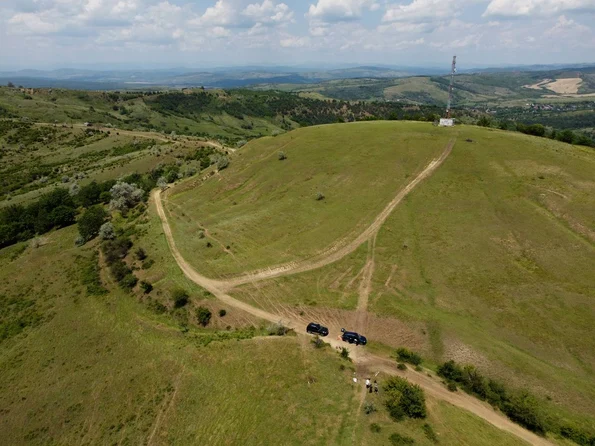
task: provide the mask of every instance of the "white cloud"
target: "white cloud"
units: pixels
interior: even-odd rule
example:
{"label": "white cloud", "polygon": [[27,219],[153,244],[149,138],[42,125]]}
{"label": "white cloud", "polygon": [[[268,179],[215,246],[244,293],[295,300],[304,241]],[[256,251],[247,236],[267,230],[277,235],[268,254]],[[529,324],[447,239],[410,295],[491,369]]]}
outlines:
{"label": "white cloud", "polygon": [[483,16],[490,16],[517,17],[530,16],[553,16],[564,12],[575,11],[584,11],[588,10],[595,11],[595,0],[491,0]]}
{"label": "white cloud", "polygon": [[413,23],[428,22],[435,22],[458,15],[463,2],[454,3],[443,0],[414,0],[408,4],[394,4],[388,6],[382,20],[384,22],[409,22]]}
{"label": "white cloud", "polygon": [[291,36],[281,39],[280,42],[281,47],[288,48],[301,48],[307,46],[310,42],[308,37]]}
{"label": "white cloud", "polygon": [[375,0],[320,0],[315,4],[311,4],[307,15],[310,19],[325,22],[331,22],[355,20],[361,17],[364,10],[368,9],[372,10],[376,10],[379,6]]}
{"label": "white cloud", "polygon": [[214,6],[207,8],[204,14],[200,18],[200,23],[213,26],[222,26],[235,24],[238,15],[237,10],[231,2],[223,0],[218,0]]}
{"label": "white cloud", "polygon": [[262,4],[257,3],[248,5],[243,11],[242,15],[248,18],[254,23],[268,24],[269,23],[276,24],[293,21],[293,11],[284,3],[275,4],[272,0],[264,0]]}

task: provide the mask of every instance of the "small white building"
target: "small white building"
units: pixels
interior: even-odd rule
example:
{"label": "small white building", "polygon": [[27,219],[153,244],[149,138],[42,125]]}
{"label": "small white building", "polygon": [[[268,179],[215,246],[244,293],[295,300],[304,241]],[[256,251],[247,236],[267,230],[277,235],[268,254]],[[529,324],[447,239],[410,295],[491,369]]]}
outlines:
{"label": "small white building", "polygon": [[439,122],[439,126],[450,127],[454,126],[454,119],[450,118],[441,118]]}

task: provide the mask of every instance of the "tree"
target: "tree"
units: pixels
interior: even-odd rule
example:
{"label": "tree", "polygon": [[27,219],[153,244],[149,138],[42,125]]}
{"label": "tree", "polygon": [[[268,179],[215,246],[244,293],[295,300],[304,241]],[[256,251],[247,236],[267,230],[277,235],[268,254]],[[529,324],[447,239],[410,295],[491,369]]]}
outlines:
{"label": "tree", "polygon": [[140,286],[144,293],[145,294],[149,294],[153,289],[153,288],[152,284],[146,281],[141,281]]}
{"label": "tree", "polygon": [[161,176],[157,181],[157,186],[162,190],[163,190],[167,189],[168,185],[168,183],[165,177]]}
{"label": "tree", "polygon": [[225,156],[220,156],[217,160],[217,169],[220,171],[228,167],[229,165],[229,159]]}
{"label": "tree", "polygon": [[110,222],[105,222],[100,228],[98,234],[100,239],[103,240],[113,240],[115,237],[115,230],[113,224]]}
{"label": "tree", "polygon": [[562,142],[572,144],[574,139],[574,135],[572,131],[567,129],[562,131],[558,132],[556,139]]}
{"label": "tree", "polygon": [[385,403],[391,417],[397,421],[402,419],[406,416],[412,418],[426,418],[427,412],[425,402],[425,397],[423,391],[419,386],[411,384],[405,379],[398,377],[390,377],[384,385],[384,390],[387,396]]}
{"label": "tree", "polygon": [[481,116],[477,122],[478,127],[479,126],[486,127],[490,127],[492,122],[491,123],[491,119],[487,116],[483,115],[485,116]]}
{"label": "tree", "polygon": [[211,311],[207,308],[202,306],[199,306],[196,310],[196,312],[195,312],[198,323],[204,327],[206,327],[209,323],[212,315]]}
{"label": "tree", "polygon": [[184,289],[178,288],[172,292],[172,298],[174,305],[175,308],[181,308],[185,306],[188,302],[189,298],[188,294]]}
{"label": "tree", "polygon": [[125,212],[134,207],[144,199],[145,192],[135,184],[130,184],[125,182],[119,181],[112,187],[110,191],[112,198],[109,204],[110,209]]}
{"label": "tree", "polygon": [[108,215],[102,206],[95,205],[85,211],[78,222],[78,226],[79,232],[82,238],[87,241],[97,236]]}
{"label": "tree", "polygon": [[70,187],[69,188],[69,193],[71,196],[75,196],[79,194],[81,189],[78,183],[72,183]]}

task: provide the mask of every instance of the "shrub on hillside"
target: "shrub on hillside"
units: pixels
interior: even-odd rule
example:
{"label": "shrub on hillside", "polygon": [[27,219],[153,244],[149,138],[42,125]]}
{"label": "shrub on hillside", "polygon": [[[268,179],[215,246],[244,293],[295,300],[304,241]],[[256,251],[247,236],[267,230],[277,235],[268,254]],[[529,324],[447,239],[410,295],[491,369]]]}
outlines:
{"label": "shrub on hillside", "polygon": [[397,433],[393,433],[389,438],[390,443],[395,446],[406,446],[415,444],[415,440],[412,438]]}
{"label": "shrub on hillside", "polygon": [[426,437],[429,440],[434,443],[438,443],[439,441],[437,435],[430,424],[426,423],[422,426],[422,428]]}
{"label": "shrub on hillside", "polygon": [[229,166],[229,159],[225,156],[222,155],[218,157],[216,162],[217,168],[217,170],[221,171]]}
{"label": "shrub on hillside", "polygon": [[227,313],[225,309],[220,309],[219,312],[219,316],[222,317],[226,316]]}
{"label": "shrub on hillside", "polygon": [[110,264],[118,260],[125,258],[133,244],[129,238],[125,237],[118,237],[117,239],[104,241],[102,245],[102,250],[104,254],[106,262]]}
{"label": "shrub on hillside", "polygon": [[420,355],[405,348],[402,347],[397,349],[396,354],[397,354],[397,358],[400,362],[404,362],[409,363],[416,366],[422,364],[422,359]]}
{"label": "shrub on hillside", "polygon": [[100,230],[108,215],[102,206],[98,205],[95,205],[86,210],[80,218],[78,222],[78,227],[81,237],[86,241],[90,240],[99,234]]}
{"label": "shrub on hillside", "polygon": [[535,397],[525,390],[514,392],[508,390],[499,382],[483,377],[475,367],[469,365],[462,367],[451,360],[439,366],[437,370],[438,375],[446,379],[450,390],[456,390],[457,384],[465,390],[483,400],[487,400],[491,404],[499,408],[513,421],[538,434],[545,434],[548,429],[548,423],[542,412],[539,402]]}
{"label": "shrub on hillside", "polygon": [[278,154],[278,158],[280,161],[284,160],[288,159],[287,158],[286,154],[282,151],[281,150]]}
{"label": "shrub on hillside", "polygon": [[341,358],[348,360],[350,360],[349,351],[347,348],[343,347],[342,346],[340,353]]}
{"label": "shrub on hillside", "polygon": [[114,227],[112,223],[110,222],[106,222],[100,227],[99,232],[99,238],[102,240],[113,240],[116,236]]}
{"label": "shrub on hillside", "polygon": [[366,402],[363,409],[365,414],[368,415],[369,415],[377,411],[376,407],[375,406],[372,402]]}
{"label": "shrub on hillside", "polygon": [[152,284],[146,281],[141,281],[140,286],[144,293],[145,294],[149,294],[153,289],[153,288]]}
{"label": "shrub on hillside", "polygon": [[267,328],[267,332],[269,336],[284,336],[289,332],[289,328],[280,322],[271,325]]}
{"label": "shrub on hillside", "polygon": [[540,435],[544,435],[547,430],[547,426],[546,421],[538,402],[534,396],[525,391],[522,391],[513,395],[505,402],[500,406],[504,413],[513,421]]}
{"label": "shrub on hillside", "polygon": [[175,308],[181,308],[185,306],[188,302],[189,300],[189,296],[187,292],[183,289],[181,288],[177,288],[175,289],[174,289],[171,295],[172,300]]}
{"label": "shrub on hillside", "polygon": [[317,201],[321,201],[325,199],[325,195],[321,192],[318,192],[316,195],[316,199]]}
{"label": "shrub on hillside", "polygon": [[209,323],[211,319],[212,314],[210,310],[208,308],[201,306],[200,306],[196,309],[195,313],[196,317],[198,323],[204,327],[206,327]]}
{"label": "shrub on hillside", "polygon": [[142,261],[146,259],[147,257],[147,255],[145,251],[142,247],[139,247],[135,252],[135,256],[137,260]]}
{"label": "shrub on hillside", "polygon": [[112,197],[109,206],[111,210],[117,210],[124,213],[138,204],[145,198],[145,192],[135,184],[131,184],[121,181],[119,181],[111,188],[110,193]]}
{"label": "shrub on hillside", "polygon": [[392,377],[388,379],[383,388],[386,396],[385,405],[390,415],[394,420],[399,421],[405,417],[416,418],[425,418],[427,414],[424,392],[419,386],[411,384],[405,379],[398,377]]}
{"label": "shrub on hillside", "polygon": [[380,433],[382,429],[381,426],[376,423],[372,423],[371,425],[370,423],[370,430],[374,433]]}

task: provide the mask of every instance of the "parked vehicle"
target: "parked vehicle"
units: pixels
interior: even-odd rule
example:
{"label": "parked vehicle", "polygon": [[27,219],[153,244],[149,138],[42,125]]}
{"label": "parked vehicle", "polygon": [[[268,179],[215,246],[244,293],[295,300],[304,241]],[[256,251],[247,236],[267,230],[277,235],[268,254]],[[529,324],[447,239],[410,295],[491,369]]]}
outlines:
{"label": "parked vehicle", "polygon": [[342,328],[342,334],[341,339],[345,342],[347,342],[351,344],[362,345],[366,345],[367,343],[367,339],[366,337],[355,332],[351,332],[343,330]]}
{"label": "parked vehicle", "polygon": [[306,329],[307,333],[320,335],[321,336],[326,336],[330,333],[329,332],[328,328],[321,325],[317,323],[313,322],[309,323]]}

